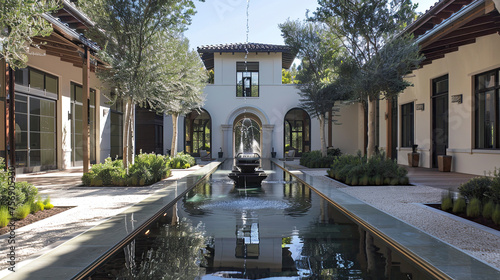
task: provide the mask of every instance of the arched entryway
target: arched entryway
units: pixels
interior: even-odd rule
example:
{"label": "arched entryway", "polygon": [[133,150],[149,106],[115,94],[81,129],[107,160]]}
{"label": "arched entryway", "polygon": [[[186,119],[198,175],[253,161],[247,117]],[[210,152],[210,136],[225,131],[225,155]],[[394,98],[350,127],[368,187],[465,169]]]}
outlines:
{"label": "arched entryway", "polygon": [[237,155],[239,153],[257,153],[262,156],[262,123],[260,119],[255,115],[251,113],[245,113],[240,115],[234,120],[233,127],[233,140],[234,138],[233,147],[234,155]]}
{"label": "arched entryway", "polygon": [[298,156],[302,155],[302,153],[311,151],[311,141],[310,136],[311,126],[311,122],[309,114],[305,110],[298,108],[294,108],[289,111],[285,116],[284,123],[284,150],[287,151],[291,149],[296,150],[295,155]]}
{"label": "arched entryway", "polygon": [[202,110],[195,110],[190,113],[186,115],[184,122],[185,139],[184,144],[184,148],[185,152],[191,154],[192,156],[199,157],[200,155],[200,150],[206,150],[211,153],[211,117],[209,113],[205,110],[201,109]]}

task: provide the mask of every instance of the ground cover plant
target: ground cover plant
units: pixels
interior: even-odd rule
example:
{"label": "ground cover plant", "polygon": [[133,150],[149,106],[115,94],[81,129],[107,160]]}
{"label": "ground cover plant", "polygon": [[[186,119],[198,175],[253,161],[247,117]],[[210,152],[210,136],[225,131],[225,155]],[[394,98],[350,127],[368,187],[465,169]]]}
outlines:
{"label": "ground cover plant", "polygon": [[[45,208],[45,204],[38,193],[38,189],[33,185],[27,182],[15,182],[14,190],[9,187],[8,179],[11,173],[6,168],[4,159],[0,157],[0,228],[6,226],[12,218],[19,220],[26,218],[31,213],[35,213],[49,208]],[[10,205],[11,209],[8,209]]]}
{"label": "ground cover plant", "polygon": [[170,176],[171,172],[170,173],[171,160],[169,156],[159,155],[152,153],[141,153],[135,157],[134,164],[130,165],[128,175],[121,160],[113,160],[110,158],[105,159],[105,163],[94,164],[89,171],[82,176],[82,184],[89,186],[139,186],[150,185]]}
{"label": "ground cover plant", "polygon": [[407,171],[404,167],[398,166],[395,161],[386,158],[385,153],[380,153],[373,156],[368,159],[365,155],[363,157],[359,151],[357,155],[343,155],[336,158],[331,167],[327,172],[329,177],[342,182],[348,185],[354,186],[363,185],[409,185],[409,180],[407,176]]}
{"label": "ground cover plant", "polygon": [[303,153],[300,159],[300,164],[309,168],[330,168],[335,158],[336,158],[342,154],[340,150],[341,149],[335,148],[337,149],[329,149],[326,157],[321,156],[321,151],[315,151],[307,152]]}

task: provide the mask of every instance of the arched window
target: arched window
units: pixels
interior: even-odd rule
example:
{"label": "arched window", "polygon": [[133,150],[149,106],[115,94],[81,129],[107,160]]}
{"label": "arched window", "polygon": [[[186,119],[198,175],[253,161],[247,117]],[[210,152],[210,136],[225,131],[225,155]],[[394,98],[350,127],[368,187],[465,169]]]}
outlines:
{"label": "arched window", "polygon": [[245,116],[240,116],[235,120],[234,127],[234,137],[235,151],[236,155],[239,153],[257,153],[261,156],[261,127],[260,120],[255,115],[251,114],[245,114]]}
{"label": "arched window", "polygon": [[185,137],[185,152],[190,154],[193,156],[200,156],[200,150],[205,150],[211,153],[211,118],[208,112],[202,109],[201,111],[193,111],[185,116],[185,121],[184,125]]}
{"label": "arched window", "polygon": [[310,131],[310,116],[305,110],[297,108],[292,109],[286,114],[284,122],[284,150],[287,151],[292,149],[296,151],[296,155],[300,156],[304,152],[309,152],[311,148]]}

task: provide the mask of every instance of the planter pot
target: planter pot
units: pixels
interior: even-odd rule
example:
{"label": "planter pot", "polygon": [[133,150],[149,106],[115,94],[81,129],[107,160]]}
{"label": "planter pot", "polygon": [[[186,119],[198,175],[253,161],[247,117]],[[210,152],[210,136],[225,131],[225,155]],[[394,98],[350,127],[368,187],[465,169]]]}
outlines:
{"label": "planter pot", "polygon": [[223,152],[218,152],[218,158],[222,158],[223,156]]}
{"label": "planter pot", "polygon": [[271,152],[271,157],[274,158],[276,157],[276,152]]}
{"label": "planter pot", "polygon": [[452,156],[443,155],[439,155],[438,158],[438,167],[439,171],[444,172],[450,172],[451,170],[451,168]]}
{"label": "planter pot", "polygon": [[418,167],[419,165],[420,155],[419,153],[415,153],[411,152],[413,153],[408,153],[408,165],[412,167]]}

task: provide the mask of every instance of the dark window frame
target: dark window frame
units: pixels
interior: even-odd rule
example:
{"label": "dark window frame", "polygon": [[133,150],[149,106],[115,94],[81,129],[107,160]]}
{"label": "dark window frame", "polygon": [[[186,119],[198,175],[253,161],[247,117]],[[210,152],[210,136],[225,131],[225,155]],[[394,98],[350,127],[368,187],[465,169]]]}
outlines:
{"label": "dark window frame", "polygon": [[[474,98],[475,102],[474,109],[475,109],[474,116],[474,149],[495,150],[500,150],[500,68],[498,68],[478,74],[473,77],[474,87]],[[494,116],[490,117],[491,128],[490,134],[486,134],[490,129],[486,129],[488,122],[483,114],[481,117],[481,113],[485,113],[487,107],[486,100],[486,95],[491,93],[491,99],[489,104],[494,111]],[[488,76],[494,76],[493,86],[486,87],[481,88],[479,81],[481,77],[486,77]],[[484,108],[482,112],[481,108]]]}
{"label": "dark window frame", "polygon": [[412,147],[414,144],[415,138],[414,140],[415,132],[415,109],[414,102],[410,102],[401,105],[401,147]]}
{"label": "dark window frame", "polygon": [[[236,62],[236,97],[260,97],[260,83],[259,66],[259,62],[246,62],[246,69],[242,69],[242,67],[245,67],[245,62]],[[245,82],[245,78],[249,80],[250,86],[248,91],[246,91],[244,86]],[[256,96],[252,96],[253,90],[251,88],[257,86],[257,92]],[[254,73],[258,74],[257,75],[257,81],[254,85]],[[243,73],[249,73],[249,77],[245,77]],[[239,82],[241,74],[241,85]]]}

